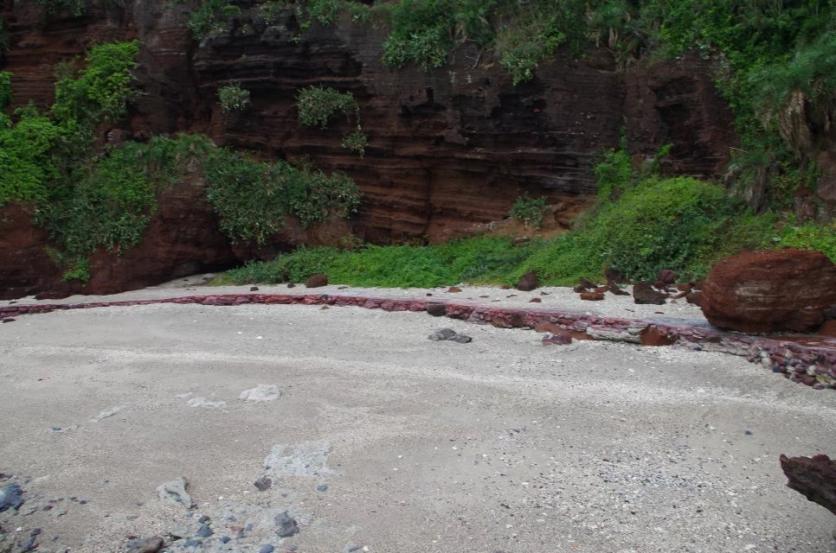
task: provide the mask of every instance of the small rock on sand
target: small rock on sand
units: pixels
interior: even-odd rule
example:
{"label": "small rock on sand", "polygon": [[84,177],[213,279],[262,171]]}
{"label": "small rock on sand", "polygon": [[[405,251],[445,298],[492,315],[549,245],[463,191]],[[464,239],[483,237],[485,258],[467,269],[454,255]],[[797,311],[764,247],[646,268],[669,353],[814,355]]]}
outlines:
{"label": "small rock on sand", "polygon": [[277,385],[260,384],[255,387],[244,391],[239,396],[239,400],[258,402],[272,401],[276,399],[281,395]]}
{"label": "small rock on sand", "polygon": [[188,483],[184,476],[179,478],[162,484],[157,488],[159,498],[163,501],[175,504],[179,504],[189,509],[193,508],[194,504],[193,500],[187,491]]}

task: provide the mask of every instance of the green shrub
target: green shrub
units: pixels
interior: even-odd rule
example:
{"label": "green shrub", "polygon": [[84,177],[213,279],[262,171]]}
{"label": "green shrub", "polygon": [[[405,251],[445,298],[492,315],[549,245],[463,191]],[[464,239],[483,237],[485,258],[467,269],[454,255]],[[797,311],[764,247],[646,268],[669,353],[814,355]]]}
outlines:
{"label": "green shrub", "polygon": [[0,113],[10,104],[12,98],[11,73],[6,71],[0,71]]}
{"label": "green shrub", "polygon": [[345,136],[342,142],[342,147],[358,154],[362,157],[365,155],[365,151],[368,144],[368,136],[359,128]]}
{"label": "green shrub", "polygon": [[84,283],[90,280],[90,271],[89,260],[86,258],[80,258],[72,261],[67,270],[63,274],[63,280],[68,282],[76,280]]}
{"label": "green shrub", "polygon": [[616,150],[609,150],[605,151],[600,161],[593,167],[596,178],[599,200],[606,201],[615,199],[628,188],[634,177],[632,165],[630,157],[624,148]]}
{"label": "green shrub", "polygon": [[61,76],[55,86],[55,102],[52,108],[53,117],[63,124],[73,124],[90,128],[102,122],[114,122],[121,118],[125,113],[128,102],[134,94],[131,84],[133,80],[132,72],[139,49],[138,41],[127,42],[101,44],[93,47],[87,55],[85,68],[78,73],[70,72]]}
{"label": "green shrub", "polygon": [[524,224],[525,226],[537,229],[541,228],[542,226],[546,209],[546,202],[544,198],[531,198],[526,195],[517,198],[510,211],[510,217]]}
{"label": "green shrub", "polygon": [[252,241],[263,243],[283,227],[286,216],[295,216],[306,227],[323,221],[330,212],[346,218],[356,210],[359,200],[359,193],[353,181],[344,175],[336,174],[329,176],[319,171],[304,167],[297,168],[281,161],[269,164],[252,161],[240,154],[220,149],[207,158],[205,168],[208,184],[207,197],[221,217],[221,229],[235,241]]}
{"label": "green shrub", "polygon": [[242,12],[239,7],[233,4],[228,0],[202,0],[201,4],[192,11],[187,24],[194,37],[200,40],[215,34],[222,34],[228,31],[229,20]]}
{"label": "green shrub", "polygon": [[38,205],[47,199],[48,183],[58,175],[57,168],[51,157],[51,152],[62,131],[50,120],[33,109],[19,111],[19,121],[14,125],[0,125],[0,202],[0,206],[12,201],[32,202]]}
{"label": "green shrub", "polygon": [[300,124],[307,127],[319,127],[323,129],[327,128],[329,122],[335,115],[342,114],[349,117],[358,113],[359,107],[351,92],[341,92],[329,87],[311,86],[300,90],[297,96],[297,106]]}
{"label": "green shrub", "polygon": [[218,96],[222,110],[225,112],[242,111],[248,107],[250,103],[250,91],[243,88],[237,83],[222,86],[218,91]]}

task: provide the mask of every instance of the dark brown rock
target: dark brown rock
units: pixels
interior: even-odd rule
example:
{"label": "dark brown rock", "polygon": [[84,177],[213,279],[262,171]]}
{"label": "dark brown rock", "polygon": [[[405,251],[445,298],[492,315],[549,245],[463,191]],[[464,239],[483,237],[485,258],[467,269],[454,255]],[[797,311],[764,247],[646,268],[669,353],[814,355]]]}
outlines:
{"label": "dark brown rock", "polygon": [[701,306],[704,314],[711,324],[720,328],[748,332],[796,331],[801,332],[814,330],[823,323],[825,310],[836,301],[836,266],[823,254],[819,252],[789,249],[770,251],[748,252],[722,260],[713,267],[704,285]]}
{"label": "dark brown rock", "polygon": [[326,286],[328,285],[328,279],[327,275],[321,273],[317,273],[310,276],[305,282],[305,286],[308,288],[316,288]]}
{"label": "dark brown rock", "polygon": [[587,301],[600,301],[605,299],[605,296],[603,292],[596,292],[584,292],[580,294],[580,299]]}
{"label": "dark brown rock", "polygon": [[640,336],[640,343],[644,346],[665,346],[673,344],[677,341],[677,337],[669,334],[665,331],[654,325],[650,325],[641,331]]}
{"label": "dark brown rock", "polygon": [[52,286],[61,281],[62,269],[47,254],[48,236],[46,231],[36,226],[33,221],[33,209],[19,204],[10,204],[0,208],[0,299],[7,299],[19,297],[41,291]]}
{"label": "dark brown rock", "polygon": [[633,296],[636,304],[654,304],[661,305],[665,304],[667,296],[663,293],[656,290],[647,282],[635,284],[633,288]]}
{"label": "dark brown rock", "polygon": [[614,282],[610,282],[609,286],[608,284],[608,289],[612,294],[617,295],[631,295],[626,291],[619,286]]}
{"label": "dark brown rock", "polygon": [[533,299],[529,300],[529,303],[542,303],[542,299],[540,298],[531,298]]}
{"label": "dark brown rock", "polygon": [[788,479],[788,487],[799,492],[809,500],[819,504],[836,514],[836,460],[832,460],[826,455],[816,455],[811,458],[807,457],[796,457],[790,458],[781,454],[780,461],[782,469]]}
{"label": "dark brown rock", "polygon": [[656,287],[661,289],[674,284],[678,278],[678,274],[671,270],[667,269],[663,269],[657,274],[656,281]]}
{"label": "dark brown rock", "polygon": [[558,329],[557,332],[551,333],[547,333],[542,340],[543,345],[567,345],[571,344],[573,340],[571,332],[563,329]]}
{"label": "dark brown rock", "polygon": [[522,276],[517,283],[515,287],[521,291],[531,291],[539,287],[539,280],[537,274],[533,271],[529,271]]}
{"label": "dark brown rock", "polygon": [[685,297],[687,302],[694,305],[700,306],[702,301],[702,291],[693,291],[688,293],[687,293]]}
{"label": "dark brown rock", "polygon": [[447,291],[449,293],[458,293],[462,292],[462,289],[458,287],[454,286],[450,287],[449,287]]}
{"label": "dark brown rock", "polygon": [[426,307],[426,312],[432,316],[439,317],[446,315],[447,309],[445,304],[439,303],[428,303]]}
{"label": "dark brown rock", "polygon": [[822,325],[817,331],[818,335],[836,338],[836,320],[826,320]]}

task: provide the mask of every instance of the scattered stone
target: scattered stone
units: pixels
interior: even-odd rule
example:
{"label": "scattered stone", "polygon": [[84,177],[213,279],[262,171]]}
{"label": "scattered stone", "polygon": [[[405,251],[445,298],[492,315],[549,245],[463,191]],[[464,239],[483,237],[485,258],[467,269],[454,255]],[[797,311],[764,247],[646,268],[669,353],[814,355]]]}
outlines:
{"label": "scattered stone", "polygon": [[265,544],[260,547],[259,552],[260,553],[273,553],[275,549],[273,545],[267,544]]}
{"label": "scattered stone", "polygon": [[323,493],[327,491],[329,488],[328,484],[323,483],[316,486],[316,491],[319,492]]}
{"label": "scattered stone", "polygon": [[321,273],[317,273],[310,276],[305,282],[305,286],[308,288],[314,288],[323,287],[328,285],[328,278],[326,274]]}
{"label": "scattered stone", "polygon": [[591,301],[600,301],[605,299],[604,293],[600,292],[584,292],[580,294],[580,300]]}
{"label": "scattered stone", "polygon": [[313,441],[292,445],[279,444],[274,446],[264,461],[264,468],[275,478],[291,476],[314,476],[332,472],[326,465],[327,457],[330,452],[330,446],[328,442],[320,441]]}
{"label": "scattered stone", "polygon": [[179,478],[162,484],[157,488],[158,496],[162,501],[181,505],[189,509],[193,508],[194,504],[193,500],[187,491],[189,485],[184,476]]}
{"label": "scattered stone", "polygon": [[688,303],[694,305],[700,306],[702,301],[702,292],[698,291],[693,291],[686,294],[685,298]]}
{"label": "scattered stone", "polygon": [[15,322],[16,319],[12,318],[4,318],[2,321],[2,323],[8,323]]}
{"label": "scattered stone", "polygon": [[142,539],[137,539],[139,538],[129,540],[127,544],[127,553],[157,553],[164,547],[164,539],[158,536]]}
{"label": "scattered stone", "polygon": [[462,292],[462,289],[458,287],[454,286],[450,287],[447,291],[449,293],[458,293]]}
{"label": "scattered stone", "polygon": [[347,544],[343,549],[343,553],[354,553],[363,549],[363,546],[359,545],[351,544]]}
{"label": "scattered stone", "polygon": [[259,287],[255,286],[251,286],[249,290],[252,292],[258,291],[259,289]]}
{"label": "scattered stone", "polygon": [[254,486],[260,491],[265,491],[272,487],[272,479],[266,476],[262,476],[254,482]]}
{"label": "scattered stone", "polygon": [[432,316],[438,317],[446,315],[446,311],[447,309],[445,304],[439,303],[428,303],[426,307],[426,312]]}
{"label": "scattered stone", "polygon": [[609,292],[615,295],[620,295],[624,296],[625,295],[630,296],[629,292],[628,292],[620,287],[614,282],[610,282],[607,287]]}
{"label": "scattered stone", "polygon": [[447,328],[443,328],[434,332],[429,337],[430,340],[435,341],[443,341],[450,340],[458,334],[454,330]]}
{"label": "scattered stone", "polygon": [[8,484],[0,488],[0,512],[3,512],[11,508],[17,511],[24,504],[23,494],[23,490],[16,482],[11,484]]}
{"label": "scattered stone", "polygon": [[528,302],[531,303],[542,303],[542,299],[540,298],[533,298]]}
{"label": "scattered stone", "polygon": [[275,524],[277,527],[277,535],[283,538],[290,537],[298,533],[299,531],[298,525],[295,519],[294,519],[285,511],[275,517]]}
{"label": "scattered stone", "polygon": [[812,331],[822,324],[825,318],[824,313],[830,306],[836,303],[836,265],[820,252],[792,249],[770,251],[746,252],[723,260],[714,265],[705,283],[701,306],[704,314],[711,324],[719,328],[745,332]]}
{"label": "scattered stone", "polygon": [[231,540],[232,539],[228,536],[222,536],[219,541],[224,544],[229,543]]}
{"label": "scattered stone", "polygon": [[572,343],[573,339],[571,333],[564,329],[558,329],[557,332],[553,332],[548,333],[543,337],[542,342],[543,345],[568,345]]}
{"label": "scattered stone", "polygon": [[529,271],[520,278],[516,284],[515,289],[522,291],[531,291],[539,287],[539,281],[537,273],[533,271]]}
{"label": "scattered stone", "polygon": [[637,304],[654,304],[661,305],[665,304],[666,296],[664,293],[654,290],[652,286],[647,282],[634,284],[633,291],[634,302]]}
{"label": "scattered stone", "polygon": [[100,421],[113,416],[122,410],[124,406],[116,406],[109,409],[102,411],[96,416],[89,421],[95,423],[100,422]]}
{"label": "scattered stone", "polygon": [[239,399],[244,401],[259,402],[263,402],[276,400],[281,395],[278,386],[274,385],[260,384],[251,389],[245,390],[239,395]]}
{"label": "scattered stone", "polygon": [[473,340],[469,336],[458,334],[453,330],[448,328],[444,328],[433,332],[428,338],[433,341],[453,341],[459,343],[469,343]]}
{"label": "scattered stone", "polygon": [[210,522],[211,518],[207,515],[203,515],[198,518],[198,523],[202,524]]}
{"label": "scattered stone", "polygon": [[197,531],[195,535],[198,537],[207,538],[213,535],[214,533],[210,526],[206,524],[202,524]]}
{"label": "scattered stone", "polygon": [[24,543],[20,545],[19,553],[27,553],[36,550],[39,546],[38,541],[38,537],[43,531],[39,528],[35,528],[30,532],[29,536]]}
{"label": "scattered stone", "polygon": [[780,459],[781,467],[788,479],[788,487],[799,492],[809,500],[817,503],[828,509],[836,515],[836,460],[832,460],[826,455],[816,455],[811,458],[807,457],[795,457],[791,458],[781,455]]}
{"label": "scattered stone", "polygon": [[288,283],[286,287],[290,289],[295,288],[296,285],[293,283]]}
{"label": "scattered stone", "polygon": [[226,402],[221,400],[215,401],[208,400],[207,398],[201,397],[196,397],[188,400],[187,403],[188,407],[197,408],[218,409],[226,406]]}
{"label": "scattered stone", "polygon": [[674,344],[677,340],[677,336],[670,335],[655,325],[648,325],[640,334],[640,343],[644,346],[665,346]]}
{"label": "scattered stone", "polygon": [[686,292],[687,293],[692,291],[694,287],[691,283],[681,283],[676,285],[676,289],[682,292]]}
{"label": "scattered stone", "polygon": [[664,289],[671,285],[675,284],[678,277],[677,273],[671,270],[667,269],[662,269],[657,275],[655,283],[655,287],[660,289]]}

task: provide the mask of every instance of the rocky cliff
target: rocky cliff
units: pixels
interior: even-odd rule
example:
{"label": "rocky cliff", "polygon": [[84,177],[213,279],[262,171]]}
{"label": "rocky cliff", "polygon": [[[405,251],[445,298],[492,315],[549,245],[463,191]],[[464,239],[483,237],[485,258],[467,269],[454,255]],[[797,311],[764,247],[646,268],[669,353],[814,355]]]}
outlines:
{"label": "rocky cliff", "polygon": [[[92,43],[137,37],[142,44],[136,78],[140,92],[124,130],[133,138],[184,131],[208,133],[217,143],[251,151],[255,156],[311,161],[322,169],[344,171],[356,181],[363,195],[362,209],[353,222],[355,234],[374,242],[422,239],[436,241],[458,236],[475,224],[502,219],[519,195],[547,196],[559,225],[568,226],[596,194],[591,167],[602,150],[617,146],[623,128],[633,153],[639,157],[652,155],[662,144],[673,144],[667,171],[716,177],[735,141],[730,114],[714,87],[706,65],[694,57],[620,71],[607,51],[593,51],[579,61],[563,53],[539,69],[534,80],[516,87],[491,56],[466,43],[455,51],[447,67],[427,72],[417,68],[393,70],[381,64],[384,30],[344,19],[329,27],[315,26],[304,33],[290,11],[269,24],[245,10],[224,32],[196,44],[186,25],[188,7],[163,0],[137,0],[122,7],[93,8],[78,17],[62,14],[46,17],[29,2],[5,0],[5,13],[11,44],[1,68],[12,72],[15,104],[49,105],[56,63],[82,53]],[[299,89],[314,83],[352,92],[360,106],[360,118],[370,142],[363,157],[340,147],[349,123],[338,123],[325,130],[300,128],[294,103]],[[235,82],[251,92],[251,105],[244,113],[223,114],[216,99],[218,87]],[[149,272],[148,279],[132,277],[115,288],[140,286],[182,271],[183,259]],[[192,217],[168,218],[170,223],[192,224]],[[200,247],[227,247],[194,237]]]}

